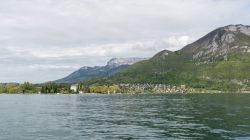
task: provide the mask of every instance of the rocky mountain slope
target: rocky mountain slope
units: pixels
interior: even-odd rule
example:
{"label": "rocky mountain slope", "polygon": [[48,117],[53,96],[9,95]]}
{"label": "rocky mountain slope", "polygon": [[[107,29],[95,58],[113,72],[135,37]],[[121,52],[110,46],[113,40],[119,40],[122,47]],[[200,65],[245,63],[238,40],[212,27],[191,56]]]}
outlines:
{"label": "rocky mountain slope", "polygon": [[67,76],[66,77],[55,81],[55,82],[60,83],[72,83],[79,82],[84,80],[88,80],[96,78],[105,77],[109,77],[127,68],[128,66],[140,61],[145,60],[142,58],[114,58],[107,62],[107,65],[103,66],[87,67],[88,66],[83,67]]}
{"label": "rocky mountain slope", "polygon": [[96,80],[97,83],[105,84],[105,82],[114,83],[148,83],[157,84],[180,85],[184,84],[191,87],[212,89],[216,90],[229,89],[237,90],[246,88],[250,91],[250,27],[242,25],[230,25],[216,29],[195,42],[184,47],[183,49],[173,52],[166,50],[160,52],[150,59],[132,65],[122,72],[115,75],[108,79],[104,79]]}
{"label": "rocky mountain slope", "polygon": [[229,55],[241,52],[250,52],[250,46],[249,48],[250,40],[250,26],[238,25],[227,25],[229,26],[222,27],[215,30],[211,32],[197,41],[184,47],[181,51],[191,54],[192,58],[197,61],[204,62],[212,62],[218,60],[226,60]]}

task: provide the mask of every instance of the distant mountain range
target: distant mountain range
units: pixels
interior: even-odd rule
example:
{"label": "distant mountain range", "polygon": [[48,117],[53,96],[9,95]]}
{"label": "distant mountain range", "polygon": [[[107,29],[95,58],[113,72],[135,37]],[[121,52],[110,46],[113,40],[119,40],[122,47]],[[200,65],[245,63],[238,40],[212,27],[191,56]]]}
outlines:
{"label": "distant mountain range", "polygon": [[134,57],[130,58],[114,58],[107,62],[107,65],[103,66],[97,66],[91,67],[85,66],[74,72],[64,78],[55,81],[55,82],[60,83],[74,83],[97,78],[105,77],[109,77],[127,68],[128,68],[128,66],[140,61],[145,60],[145,58],[139,58]]}
{"label": "distant mountain range", "polygon": [[145,83],[158,84],[179,85],[184,84],[194,88],[221,89],[246,89],[250,90],[250,26],[240,25],[230,25],[216,29],[193,43],[186,46],[182,49],[174,52],[167,50],[163,50],[150,59],[133,64],[121,72],[116,74],[109,78],[99,79],[86,82],[86,84],[93,83],[105,84],[108,83]]}

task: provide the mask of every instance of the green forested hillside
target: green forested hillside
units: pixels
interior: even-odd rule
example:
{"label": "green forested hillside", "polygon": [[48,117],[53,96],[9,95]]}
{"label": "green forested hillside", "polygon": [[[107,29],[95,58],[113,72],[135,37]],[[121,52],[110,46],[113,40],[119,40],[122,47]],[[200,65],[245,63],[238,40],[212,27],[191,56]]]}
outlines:
{"label": "green forested hillside", "polygon": [[[113,77],[109,80],[115,83],[146,83],[157,84],[180,85],[185,84],[191,87],[197,88],[220,89],[229,89],[242,88],[245,86],[249,85],[250,73],[250,56],[249,52],[244,54],[241,54],[230,56],[227,61],[220,61],[212,63],[196,65],[194,62],[186,61],[184,56],[175,54],[166,58],[161,59],[157,58],[142,62],[132,66],[125,71]],[[171,59],[171,61],[167,61]]]}

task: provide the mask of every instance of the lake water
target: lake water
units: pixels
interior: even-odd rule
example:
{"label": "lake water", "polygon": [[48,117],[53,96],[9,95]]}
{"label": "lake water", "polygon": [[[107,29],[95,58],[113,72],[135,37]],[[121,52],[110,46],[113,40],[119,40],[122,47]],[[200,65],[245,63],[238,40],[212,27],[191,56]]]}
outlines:
{"label": "lake water", "polygon": [[109,140],[126,139],[146,139],[150,140],[161,139],[206,139],[210,140],[217,139],[225,139],[250,140],[250,94],[213,94],[165,95],[161,95],[157,94],[153,95],[103,95],[97,94],[75,95],[6,95],[0,95],[0,140],[74,140],[105,139]]}

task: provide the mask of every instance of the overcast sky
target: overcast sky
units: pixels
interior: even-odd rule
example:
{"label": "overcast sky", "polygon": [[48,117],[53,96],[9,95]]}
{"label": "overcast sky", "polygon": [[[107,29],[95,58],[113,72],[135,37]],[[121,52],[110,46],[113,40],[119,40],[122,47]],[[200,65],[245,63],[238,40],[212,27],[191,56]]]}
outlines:
{"label": "overcast sky", "polygon": [[218,27],[224,26],[230,24],[250,24],[250,0],[0,0],[0,82],[21,82],[25,81],[36,82],[44,82],[61,78],[83,66],[105,65],[106,61],[113,57],[150,57],[162,49],[175,50],[179,49]]}

